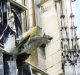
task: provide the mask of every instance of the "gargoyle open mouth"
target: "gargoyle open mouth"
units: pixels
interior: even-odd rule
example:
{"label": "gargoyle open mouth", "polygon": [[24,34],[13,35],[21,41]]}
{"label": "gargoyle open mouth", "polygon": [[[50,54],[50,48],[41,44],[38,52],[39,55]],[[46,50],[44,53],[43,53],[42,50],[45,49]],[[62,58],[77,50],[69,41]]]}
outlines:
{"label": "gargoyle open mouth", "polygon": [[39,47],[41,48],[45,48],[46,46],[46,44],[43,44]]}
{"label": "gargoyle open mouth", "polygon": [[[41,46],[41,48],[45,48],[47,43],[48,42],[41,44],[40,48]],[[50,37],[50,35],[46,41],[50,42],[53,38],[54,37]]]}
{"label": "gargoyle open mouth", "polygon": [[49,40],[52,40],[53,38],[54,37],[49,37]]}

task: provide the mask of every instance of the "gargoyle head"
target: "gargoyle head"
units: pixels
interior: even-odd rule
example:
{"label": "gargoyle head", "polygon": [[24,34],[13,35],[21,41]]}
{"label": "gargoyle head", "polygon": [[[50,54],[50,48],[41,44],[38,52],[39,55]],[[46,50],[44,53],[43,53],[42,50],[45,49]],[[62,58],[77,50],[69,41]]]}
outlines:
{"label": "gargoyle head", "polygon": [[[22,48],[21,50],[22,51],[18,54],[17,59],[18,62],[23,61],[28,58],[31,53],[35,50],[37,50],[38,47],[43,48],[45,48],[46,44],[50,42],[52,39],[52,37],[48,35],[43,34],[45,35],[41,36],[35,36],[29,39],[25,45],[23,50]],[[19,59],[22,58],[21,60]],[[26,59],[26,57],[27,57],[27,58]]]}
{"label": "gargoyle head", "polygon": [[48,43],[54,38],[48,35],[44,34],[43,37],[42,42],[43,40],[43,44],[39,47],[43,47],[43,49],[46,45]]}
{"label": "gargoyle head", "polygon": [[48,35],[44,34],[43,37],[43,38],[46,43],[50,42],[50,41],[54,38]]}

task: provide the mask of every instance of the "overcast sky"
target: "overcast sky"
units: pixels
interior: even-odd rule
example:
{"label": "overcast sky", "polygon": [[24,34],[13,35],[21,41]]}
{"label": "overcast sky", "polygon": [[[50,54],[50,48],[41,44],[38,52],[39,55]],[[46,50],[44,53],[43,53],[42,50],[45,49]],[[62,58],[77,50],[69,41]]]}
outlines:
{"label": "overcast sky", "polygon": [[76,0],[75,3],[75,18],[76,20],[75,19],[77,27],[77,32],[79,39],[80,37],[80,0]]}

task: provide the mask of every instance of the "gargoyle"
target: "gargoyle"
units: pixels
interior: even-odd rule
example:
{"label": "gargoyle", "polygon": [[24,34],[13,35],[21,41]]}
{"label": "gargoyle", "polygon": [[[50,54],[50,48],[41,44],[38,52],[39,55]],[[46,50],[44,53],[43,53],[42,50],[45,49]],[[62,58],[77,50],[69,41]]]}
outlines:
{"label": "gargoyle", "polygon": [[43,45],[45,45],[51,41],[52,39],[53,38],[48,35],[43,34],[45,35],[41,36],[37,35],[31,38],[24,44],[24,48],[20,50],[22,51],[19,52],[19,54],[25,53],[30,54],[39,47]]}
{"label": "gargoyle", "polygon": [[[52,39],[53,38],[48,35],[43,34],[45,35],[41,36],[37,35],[30,38],[28,40],[24,45],[24,48],[21,48],[18,53],[17,58],[17,62],[19,66],[22,65],[22,64],[24,61],[25,60],[33,53],[33,51],[37,50],[37,48],[42,46],[43,47],[42,45],[46,45],[48,43],[52,40]],[[44,46],[44,47],[45,47],[46,46]]]}

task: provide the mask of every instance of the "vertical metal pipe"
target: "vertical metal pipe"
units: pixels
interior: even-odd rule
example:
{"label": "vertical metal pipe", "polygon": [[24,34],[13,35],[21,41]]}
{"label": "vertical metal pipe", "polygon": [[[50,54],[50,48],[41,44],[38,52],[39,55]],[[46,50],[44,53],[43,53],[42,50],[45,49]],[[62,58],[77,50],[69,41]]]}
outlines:
{"label": "vertical metal pipe", "polygon": [[28,19],[29,23],[28,21],[29,25],[29,29],[30,28],[34,26],[36,26],[36,22],[35,13],[35,1],[33,0],[28,0]]}
{"label": "vertical metal pipe", "polygon": [[32,2],[32,8],[33,16],[32,14],[33,22],[33,26],[36,26],[36,22],[35,13],[35,5],[34,0],[30,1]]}

